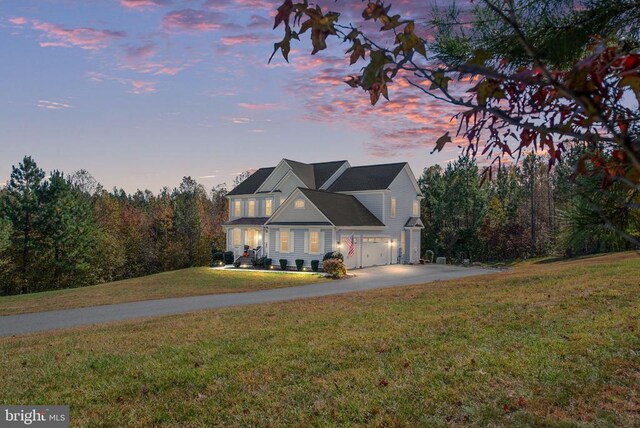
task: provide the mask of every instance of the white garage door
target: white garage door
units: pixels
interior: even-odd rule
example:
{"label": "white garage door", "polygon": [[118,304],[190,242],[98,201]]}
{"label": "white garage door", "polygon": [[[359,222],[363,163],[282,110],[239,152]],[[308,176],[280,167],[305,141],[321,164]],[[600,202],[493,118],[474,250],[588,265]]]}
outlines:
{"label": "white garage door", "polygon": [[388,242],[388,238],[376,237],[364,237],[362,245],[362,267],[368,266],[383,265],[389,264],[389,258],[390,252]]}

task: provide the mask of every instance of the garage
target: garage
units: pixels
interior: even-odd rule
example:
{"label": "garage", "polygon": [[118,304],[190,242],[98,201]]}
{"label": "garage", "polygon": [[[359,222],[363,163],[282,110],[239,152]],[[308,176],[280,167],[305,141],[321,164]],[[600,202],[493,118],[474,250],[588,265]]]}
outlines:
{"label": "garage", "polygon": [[361,244],[358,236],[354,237],[355,251],[351,257],[348,253],[347,237],[341,239],[342,244],[341,246],[347,268],[352,269],[362,267],[385,265],[389,264],[390,254],[389,237],[363,237]]}
{"label": "garage", "polygon": [[369,266],[384,265],[389,264],[390,251],[388,242],[389,238],[379,237],[363,237],[362,248],[362,267]]}

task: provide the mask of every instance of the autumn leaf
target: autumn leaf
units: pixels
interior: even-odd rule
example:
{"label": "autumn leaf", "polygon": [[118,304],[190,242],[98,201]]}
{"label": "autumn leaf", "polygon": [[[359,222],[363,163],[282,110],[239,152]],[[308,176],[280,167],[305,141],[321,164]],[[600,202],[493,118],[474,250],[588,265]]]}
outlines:
{"label": "autumn leaf", "polygon": [[289,25],[289,18],[291,13],[293,9],[293,4],[292,0],[285,0],[281,6],[277,9],[277,13],[274,20],[274,29],[278,27],[283,21],[286,27],[290,26]]}
{"label": "autumn leaf", "polygon": [[432,83],[429,88],[430,90],[437,89],[441,89],[445,91],[448,89],[448,82],[453,79],[446,76],[443,70],[438,70],[433,73],[432,78]]}
{"label": "autumn leaf", "polygon": [[433,153],[437,151],[441,151],[444,147],[446,143],[450,143],[452,141],[450,136],[449,135],[449,131],[447,131],[444,135],[437,139],[436,144],[434,148],[431,153],[433,154]]}

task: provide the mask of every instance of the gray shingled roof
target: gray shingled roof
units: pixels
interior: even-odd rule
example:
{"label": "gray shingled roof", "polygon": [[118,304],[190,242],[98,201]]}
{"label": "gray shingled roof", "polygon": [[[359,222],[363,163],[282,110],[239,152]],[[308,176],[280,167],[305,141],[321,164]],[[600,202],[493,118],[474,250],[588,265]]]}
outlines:
{"label": "gray shingled roof", "polygon": [[302,188],[298,188],[327,218],[334,226],[384,226],[384,224],[359,201],[354,196]]}
{"label": "gray shingled roof", "polygon": [[315,163],[311,164],[313,167],[315,179],[316,189],[319,189],[343,164],[347,162],[346,160],[342,160],[338,161],[333,161],[329,162]]}
{"label": "gray shingled roof", "polygon": [[314,190],[316,187],[314,168],[311,164],[307,164],[287,159],[283,159],[291,168],[293,172],[297,177],[301,179],[306,186]]}
{"label": "gray shingled roof", "polygon": [[374,190],[383,190],[388,188],[407,163],[398,163],[374,165],[360,166],[348,168],[328,189],[331,192]]}
{"label": "gray shingled roof", "polygon": [[273,171],[276,167],[270,167],[268,168],[261,168],[257,170],[250,176],[227,194],[228,195],[236,195],[253,194],[262,184]]}
{"label": "gray shingled roof", "polygon": [[225,222],[224,225],[264,225],[268,219],[268,217],[243,217],[241,218],[240,218]]}

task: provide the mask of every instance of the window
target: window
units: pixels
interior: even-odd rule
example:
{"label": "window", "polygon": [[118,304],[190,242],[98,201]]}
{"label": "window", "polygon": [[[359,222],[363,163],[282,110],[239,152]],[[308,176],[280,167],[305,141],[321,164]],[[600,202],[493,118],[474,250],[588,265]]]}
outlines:
{"label": "window", "polygon": [[283,228],[280,232],[280,252],[284,253],[289,252],[289,230]]}
{"label": "window", "polygon": [[248,216],[251,217],[255,217],[255,200],[251,199],[248,202]]}
{"label": "window", "polygon": [[419,216],[420,212],[420,208],[419,203],[418,201],[414,201],[413,204],[413,216]]}
{"label": "window", "polygon": [[271,216],[272,214],[272,206],[273,200],[271,199],[266,199],[265,202],[265,216]]}
{"label": "window", "polygon": [[240,217],[241,215],[241,202],[240,200],[236,200],[235,202],[234,200],[234,217]]}
{"label": "window", "polygon": [[319,253],[319,232],[317,231],[310,231],[309,236],[309,252],[312,253]]}
{"label": "window", "polygon": [[304,209],[305,207],[305,201],[302,199],[297,199],[294,204],[295,209]]}
{"label": "window", "polygon": [[391,200],[391,217],[396,217],[396,198],[392,197]]}
{"label": "window", "polygon": [[249,245],[254,248],[256,248],[259,244],[259,234],[257,230],[253,229],[248,229],[247,232],[247,241],[244,245]]}
{"label": "window", "polygon": [[241,242],[241,229],[235,228],[237,229],[233,229],[233,244],[234,246],[238,246],[242,245]]}

